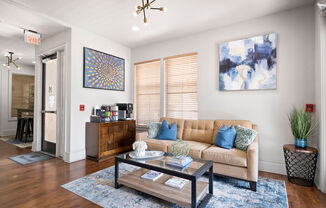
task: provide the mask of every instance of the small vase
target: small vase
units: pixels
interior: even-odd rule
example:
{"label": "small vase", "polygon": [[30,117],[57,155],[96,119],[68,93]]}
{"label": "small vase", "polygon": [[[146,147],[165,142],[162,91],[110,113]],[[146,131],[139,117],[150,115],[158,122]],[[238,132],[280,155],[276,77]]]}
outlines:
{"label": "small vase", "polygon": [[295,138],[295,146],[301,148],[306,148],[307,146],[307,139],[303,139]]}

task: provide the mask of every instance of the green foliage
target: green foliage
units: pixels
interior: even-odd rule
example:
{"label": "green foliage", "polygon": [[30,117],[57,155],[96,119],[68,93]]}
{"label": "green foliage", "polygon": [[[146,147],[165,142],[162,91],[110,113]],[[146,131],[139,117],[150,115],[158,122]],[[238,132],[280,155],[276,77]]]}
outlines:
{"label": "green foliage", "polygon": [[293,108],[293,109],[288,116],[290,123],[291,128],[293,136],[296,138],[301,139],[306,139],[313,131],[316,126],[314,121],[313,123],[313,121],[312,115],[310,112],[306,112],[304,108],[300,108],[300,109]]}

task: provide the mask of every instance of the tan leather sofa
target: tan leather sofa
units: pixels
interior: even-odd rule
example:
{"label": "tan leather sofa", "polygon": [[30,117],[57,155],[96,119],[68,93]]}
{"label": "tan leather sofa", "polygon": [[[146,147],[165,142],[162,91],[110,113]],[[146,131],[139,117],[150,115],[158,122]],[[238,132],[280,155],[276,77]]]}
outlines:
{"label": "tan leather sofa", "polygon": [[[215,175],[225,176],[243,180],[250,182],[250,189],[256,192],[256,183],[258,179],[258,135],[253,142],[248,148],[247,152],[234,148],[227,150],[214,145],[215,138],[219,129],[224,125],[230,126],[234,124],[235,128],[238,125],[258,131],[257,125],[253,124],[249,121],[239,120],[186,120],[182,119],[160,118],[161,121],[165,120],[170,124],[176,121],[177,125],[177,138],[186,141],[190,147],[189,155],[192,157],[207,160],[211,160],[215,163],[213,167]],[[146,142],[150,150],[158,150],[167,152],[171,152],[171,146],[175,141],[166,140],[148,139],[146,131],[141,133],[137,133],[136,138],[138,140],[142,140]]]}

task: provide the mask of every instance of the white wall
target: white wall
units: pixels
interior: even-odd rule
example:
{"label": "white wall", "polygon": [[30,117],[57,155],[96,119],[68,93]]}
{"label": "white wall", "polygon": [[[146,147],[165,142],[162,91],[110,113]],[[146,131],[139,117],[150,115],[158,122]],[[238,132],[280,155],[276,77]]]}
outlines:
{"label": "white wall", "polygon": [[3,136],[16,135],[17,121],[18,120],[10,118],[9,114],[11,106],[9,106],[10,99],[9,92],[10,87],[9,84],[10,72],[13,73],[25,74],[30,75],[34,75],[34,67],[33,67],[29,65],[20,65],[21,69],[19,70],[18,70],[14,68],[7,69],[7,68],[1,65],[0,68],[0,121],[0,136]]}
{"label": "white wall", "polygon": [[[71,61],[71,102],[70,115],[71,119],[70,128],[70,151],[69,160],[70,162],[85,158],[85,122],[89,122],[93,105],[112,104],[119,102],[130,102],[132,97],[132,91],[130,71],[130,61],[131,49],[124,46],[87,31],[73,27],[71,39],[72,40],[71,51],[72,56]],[[83,47],[87,47],[116,56],[120,57],[125,59],[125,91],[117,91],[83,88]],[[85,111],[79,111],[79,104],[85,104]]]}
{"label": "white wall", "polygon": [[325,57],[326,53],[326,18],[321,16],[318,8],[316,5],[315,10],[315,15],[316,25],[315,29],[316,33],[315,48],[315,62],[316,60],[315,69],[315,88],[316,110],[316,115],[318,116],[319,124],[319,130],[315,138],[318,139],[319,154],[316,175],[316,182],[317,186],[321,191],[326,192],[326,140],[325,135],[326,131],[325,127],[326,119],[326,107],[325,109],[326,101],[326,75],[325,71],[326,67]]}
{"label": "white wall", "polygon": [[[314,10],[312,6],[307,6],[251,20],[186,37],[149,45],[132,49],[132,64],[138,62],[192,52],[198,52],[198,103],[199,119],[241,119],[250,120],[254,123],[258,124],[260,140],[259,165],[260,170],[285,174],[284,158],[282,148],[283,144],[294,142],[288,123],[287,116],[293,105],[299,104],[314,103],[315,99],[314,90]],[[218,90],[218,44],[225,41],[233,40],[273,32],[278,34],[277,90],[244,91],[232,92],[222,92]]]}
{"label": "white wall", "polygon": [[[64,46],[66,50],[65,65],[65,71],[62,80],[64,87],[65,98],[63,109],[65,116],[64,120],[65,124],[64,132],[65,136],[65,140],[63,158],[66,162],[73,162],[85,158],[85,122],[89,122],[92,111],[92,107],[96,105],[109,104],[113,104],[119,102],[129,102],[132,100],[130,70],[130,59],[131,49],[97,35],[76,27],[75,26],[48,39],[43,41],[41,46],[37,47],[36,51],[36,55],[46,54],[50,51],[55,51],[55,49]],[[83,47],[87,47],[123,58],[125,59],[125,91],[114,91],[83,88]],[[37,108],[34,111],[41,112],[41,60],[39,57],[36,69],[38,88]],[[33,150],[41,150],[41,134],[40,130],[41,123],[39,119],[39,122],[35,124],[37,129],[34,138]],[[79,111],[79,104],[85,105],[85,111]],[[37,113],[40,119],[41,113]],[[56,115],[61,115],[58,111]]]}

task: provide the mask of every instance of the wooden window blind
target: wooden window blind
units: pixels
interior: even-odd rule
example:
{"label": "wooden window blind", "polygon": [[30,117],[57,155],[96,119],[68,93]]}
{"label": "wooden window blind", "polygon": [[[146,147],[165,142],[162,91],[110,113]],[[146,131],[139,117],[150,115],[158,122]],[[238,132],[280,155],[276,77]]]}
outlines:
{"label": "wooden window blind", "polygon": [[189,54],[178,56],[166,58],[164,60],[166,77],[165,75],[165,86],[166,112],[166,116],[170,118],[193,119],[198,119],[198,111],[197,88],[197,53],[192,53],[194,54]]}
{"label": "wooden window blind", "polygon": [[156,60],[149,62],[144,62],[139,64],[135,64],[136,68],[136,115],[137,125],[144,125],[150,122],[155,121],[159,121],[160,117],[160,60]]}

